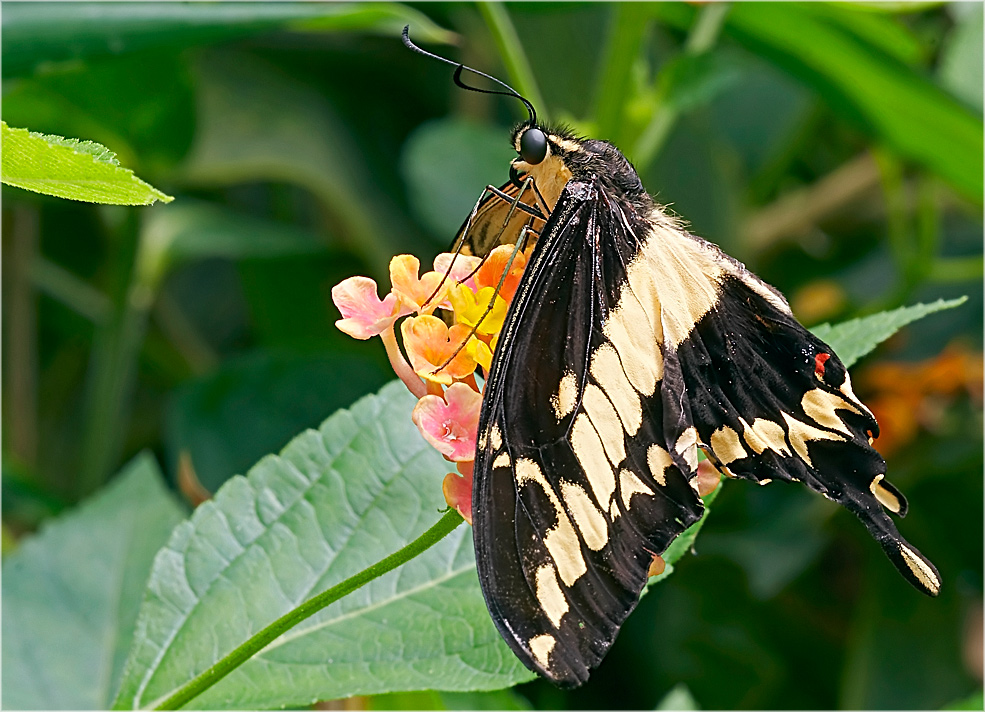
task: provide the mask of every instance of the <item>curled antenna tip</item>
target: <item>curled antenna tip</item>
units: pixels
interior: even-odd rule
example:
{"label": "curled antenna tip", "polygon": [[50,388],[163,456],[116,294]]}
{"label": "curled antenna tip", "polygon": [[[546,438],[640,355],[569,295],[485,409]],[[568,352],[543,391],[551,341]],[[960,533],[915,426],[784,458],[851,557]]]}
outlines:
{"label": "curled antenna tip", "polygon": [[[409,37],[409,24],[404,26],[401,35],[402,41],[405,46],[413,51],[456,67],[454,81],[457,86],[474,92],[511,96],[521,101],[527,109],[529,116],[528,124],[536,125],[536,111],[531,103],[514,89],[500,80],[460,63],[422,49],[412,42]],[[467,71],[490,80],[507,90],[506,92],[483,89],[466,84],[461,78],[462,71]]]}

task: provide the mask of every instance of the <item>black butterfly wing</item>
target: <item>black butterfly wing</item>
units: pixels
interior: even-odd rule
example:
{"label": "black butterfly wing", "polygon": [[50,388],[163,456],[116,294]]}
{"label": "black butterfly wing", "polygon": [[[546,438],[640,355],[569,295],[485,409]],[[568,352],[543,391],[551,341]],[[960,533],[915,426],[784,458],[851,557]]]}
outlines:
{"label": "black butterfly wing", "polygon": [[636,605],[654,554],[662,553],[674,538],[702,515],[702,503],[687,482],[697,464],[695,448],[675,449],[680,433],[667,440],[660,387],[661,355],[658,308],[648,284],[637,295],[627,285],[627,270],[652,226],[627,212],[595,182],[572,181],[565,187],[535,249],[510,308],[486,384],[481,415],[473,497],[473,523],[478,572],[488,607],[502,635],[525,665],[564,686],[581,684],[606,653],[622,623]]}
{"label": "black butterfly wing", "polygon": [[666,414],[694,424],[696,437],[726,474],[763,483],[773,480],[799,481],[857,514],[905,578],[925,594],[937,595],[941,583],[935,567],[901,536],[887,511],[904,517],[907,504],[902,494],[885,480],[886,463],[870,444],[879,431],[873,415],[854,395],[847,370],[831,348],[800,325],[781,296],[739,264],[699,238],[678,232],[664,241],[661,250],[653,252],[653,262],[666,263],[670,250],[680,251],[683,241],[706,258],[701,277],[715,300],[702,315],[696,313],[692,328],[669,339],[664,386],[665,400],[679,410]]}

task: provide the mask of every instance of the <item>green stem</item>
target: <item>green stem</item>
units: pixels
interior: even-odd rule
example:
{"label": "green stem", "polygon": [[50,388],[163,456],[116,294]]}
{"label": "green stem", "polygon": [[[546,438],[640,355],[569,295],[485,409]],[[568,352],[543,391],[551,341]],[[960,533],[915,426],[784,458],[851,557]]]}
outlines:
{"label": "green stem", "polygon": [[464,520],[455,510],[449,509],[440,520],[419,537],[396,552],[331,588],[313,597],[271,623],[158,704],[154,709],[161,710],[173,710],[178,709],[214,685],[289,629],[336,601],[422,553],[453,531]]}
{"label": "green stem", "polygon": [[531,102],[538,112],[538,117],[541,122],[547,117],[547,109],[540,92],[530,64],[515,29],[503,4],[499,2],[479,2],[477,6],[493,36],[495,42],[514,87],[517,91]]}
{"label": "green stem", "polygon": [[[680,112],[678,108],[663,103],[657,111],[637,142],[633,154],[633,158],[639,172],[645,170],[659,154],[679,116]],[[683,50],[684,55],[698,55],[710,50],[717,40],[729,9],[729,3],[719,2],[704,5],[690,31]]]}
{"label": "green stem", "polygon": [[96,490],[111,473],[121,449],[130,414],[130,399],[137,371],[137,364],[146,328],[148,312],[153,300],[153,290],[141,280],[139,267],[139,220],[134,209],[126,211],[115,236],[119,252],[115,261],[118,272],[115,276],[118,282],[109,289],[117,311],[107,322],[98,326],[92,352],[80,470],[77,483],[79,496]]}

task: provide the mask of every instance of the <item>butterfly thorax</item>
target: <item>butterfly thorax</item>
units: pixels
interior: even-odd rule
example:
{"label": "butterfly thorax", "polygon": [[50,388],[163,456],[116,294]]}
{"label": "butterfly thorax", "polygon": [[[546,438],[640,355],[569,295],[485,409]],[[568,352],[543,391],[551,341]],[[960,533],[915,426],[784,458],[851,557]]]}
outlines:
{"label": "butterfly thorax", "polygon": [[641,215],[649,213],[653,206],[653,201],[646,192],[636,171],[627,158],[613,145],[607,141],[581,138],[567,127],[532,127],[528,124],[521,124],[513,131],[513,146],[520,153],[522,135],[531,128],[538,128],[546,134],[548,147],[546,159],[535,165],[528,164],[521,156],[514,160],[513,165],[519,173],[532,175],[548,205],[552,210],[565,185],[571,180],[598,182],[610,198],[623,202]]}

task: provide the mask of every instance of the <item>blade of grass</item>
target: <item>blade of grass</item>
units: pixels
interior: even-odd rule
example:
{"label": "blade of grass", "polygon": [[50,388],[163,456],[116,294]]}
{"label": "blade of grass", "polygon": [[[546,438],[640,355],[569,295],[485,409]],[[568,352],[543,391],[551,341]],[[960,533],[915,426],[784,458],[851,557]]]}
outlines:
{"label": "blade of grass", "polygon": [[614,3],[610,14],[611,20],[602,62],[596,87],[596,101],[594,113],[595,133],[598,138],[609,140],[618,145],[623,145],[623,124],[632,82],[632,68],[639,54],[652,14],[644,3]]}
{"label": "blade of grass", "polygon": [[534,105],[542,122],[549,114],[533,73],[531,66],[507,11],[501,2],[480,2],[477,6],[491,33],[502,58],[513,87]]}
{"label": "blade of grass", "polygon": [[[664,104],[659,108],[638,140],[632,155],[639,171],[643,172],[658,156],[680,114],[678,108]],[[728,3],[709,3],[701,9],[685,43],[684,53],[690,55],[699,55],[711,49],[717,40],[730,6]]]}

